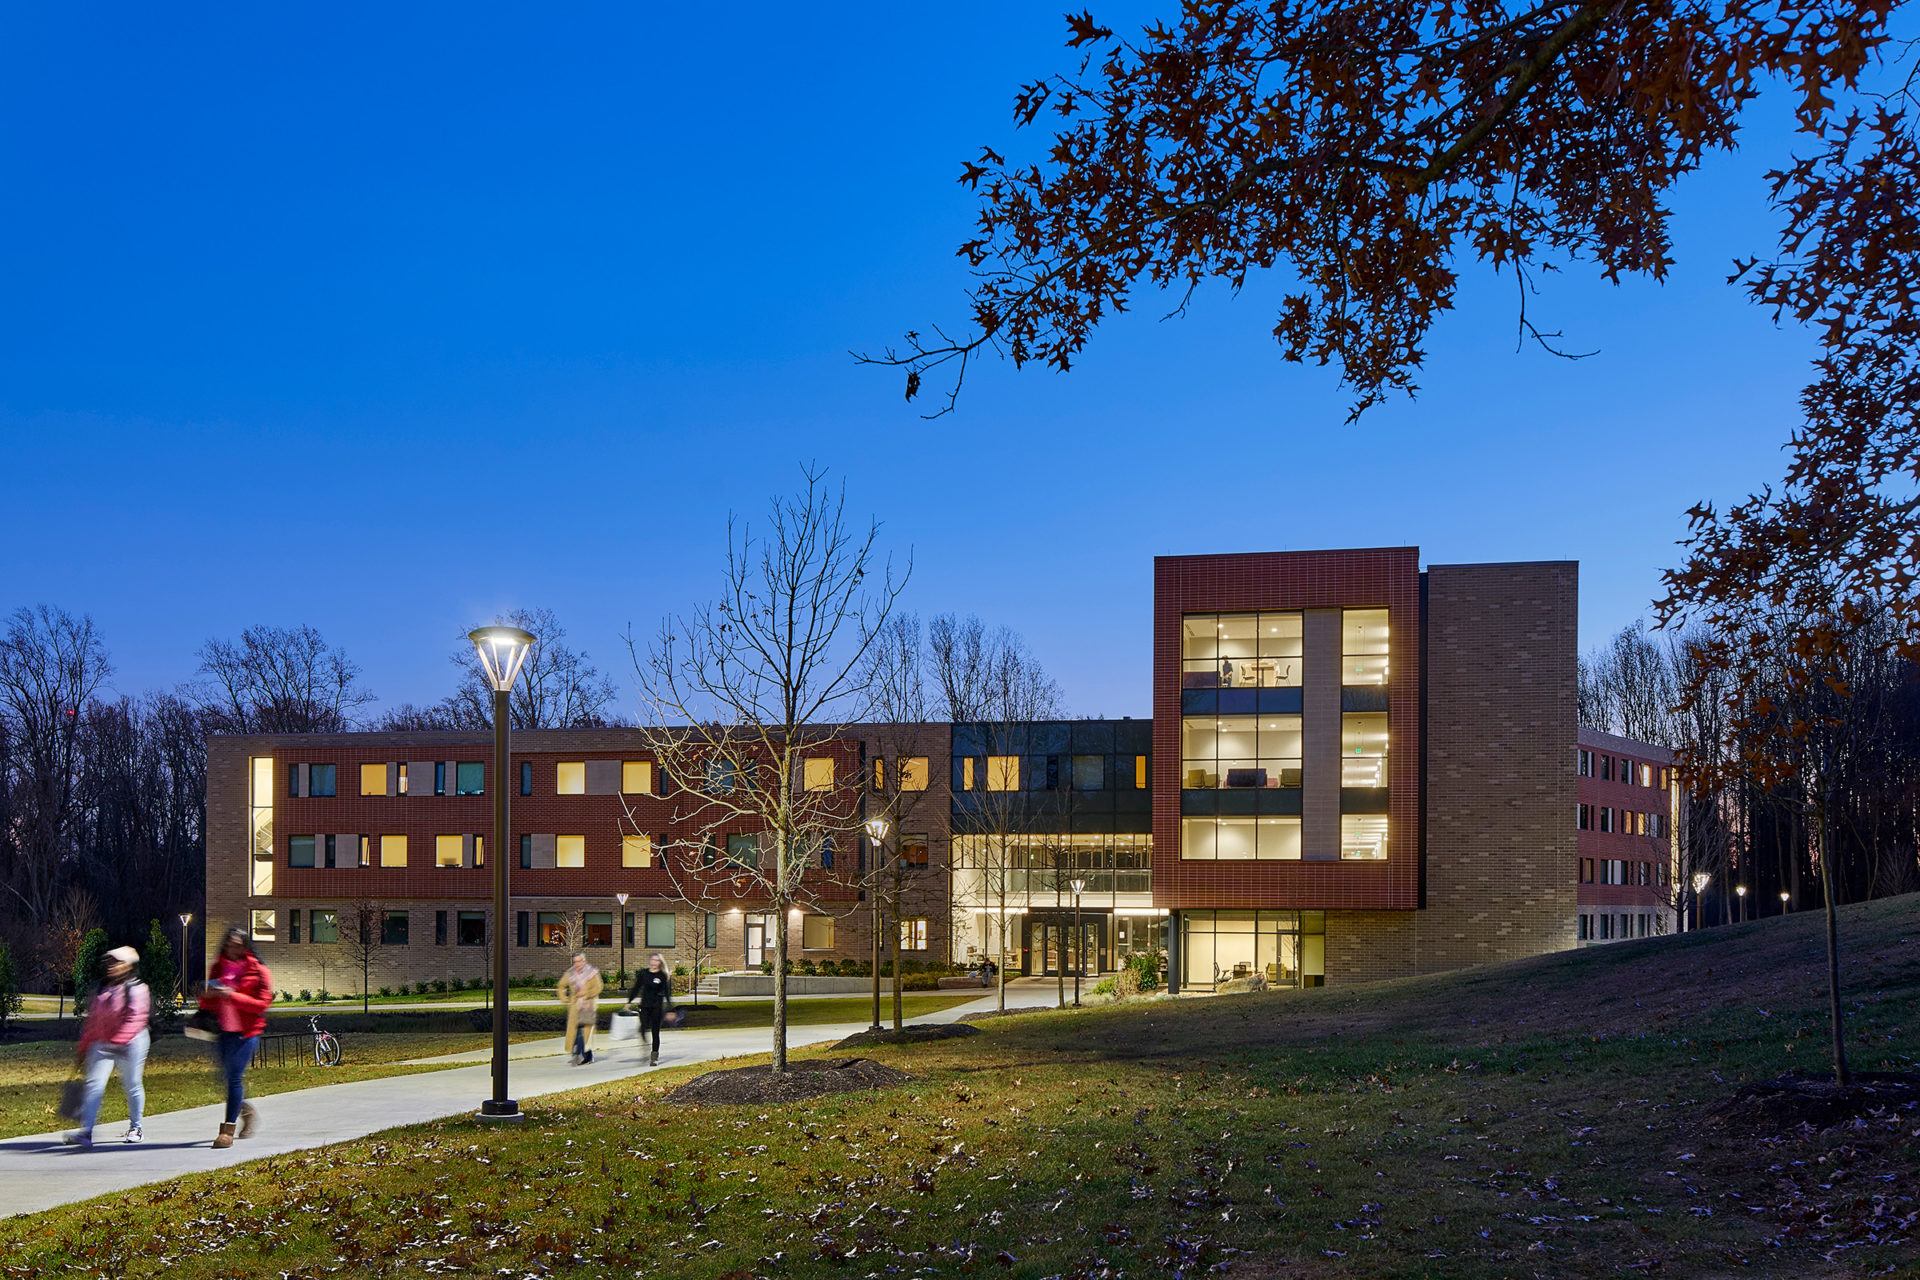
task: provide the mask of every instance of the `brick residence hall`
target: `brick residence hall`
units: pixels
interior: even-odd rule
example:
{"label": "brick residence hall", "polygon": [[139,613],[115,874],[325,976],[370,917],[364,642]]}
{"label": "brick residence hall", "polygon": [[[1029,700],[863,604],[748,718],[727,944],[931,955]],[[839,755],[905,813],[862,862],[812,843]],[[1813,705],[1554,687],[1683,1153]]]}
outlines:
{"label": "brick residence hall", "polygon": [[[789,933],[795,959],[864,959],[871,953],[871,905],[858,880],[883,861],[897,886],[882,937],[906,959],[964,963],[996,952],[1001,929],[1010,972],[1051,975],[1083,954],[1088,973],[1116,968],[1130,952],[1160,952],[1177,990],[1258,974],[1280,985],[1347,983],[1421,973],[1672,930],[1671,760],[1655,748],[1576,728],[1577,564],[1560,562],[1427,566],[1414,548],[1158,557],[1152,623],[1152,720],[860,726],[809,748],[803,786],[844,796],[844,830],[820,838]],[[709,798],[733,776],[667,777],[633,728],[517,731],[509,773],[511,910],[495,922],[491,905],[492,746],[489,732],[214,736],[208,749],[207,902],[210,946],[226,923],[248,925],[282,989],[358,990],[342,939],[357,909],[376,912],[383,964],[372,985],[483,975],[494,928],[506,929],[513,973],[556,975],[574,945],[608,971],[659,950],[673,963],[751,969],[772,956],[774,922],[744,869],[758,864],[760,832],[716,820]],[[880,808],[893,819],[881,859],[860,824]]]}

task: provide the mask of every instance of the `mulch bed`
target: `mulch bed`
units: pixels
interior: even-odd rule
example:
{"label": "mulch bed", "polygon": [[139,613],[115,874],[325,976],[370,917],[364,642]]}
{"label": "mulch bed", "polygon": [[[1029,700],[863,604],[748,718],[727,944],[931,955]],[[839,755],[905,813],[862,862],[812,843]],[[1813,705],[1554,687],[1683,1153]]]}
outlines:
{"label": "mulch bed", "polygon": [[1028,1006],[997,1010],[991,1010],[963,1015],[957,1020],[961,1023],[971,1023],[1004,1017],[1009,1017],[1026,1014],[1046,1012],[1054,1009],[1054,1006]]}
{"label": "mulch bed", "polygon": [[736,1105],[777,1105],[804,1101],[828,1095],[886,1088],[909,1082],[914,1077],[865,1057],[790,1060],[787,1073],[774,1073],[770,1066],[755,1066],[705,1073],[667,1093],[663,1101],[675,1104],[713,1106]]}
{"label": "mulch bed", "polygon": [[882,1045],[913,1044],[979,1035],[979,1028],[961,1023],[909,1025],[897,1031],[887,1027],[879,1031],[866,1030],[847,1037],[836,1043],[834,1047],[840,1049],[864,1048]]}
{"label": "mulch bed", "polygon": [[1744,1085],[1730,1098],[1711,1106],[1703,1117],[1704,1123],[1748,1134],[1779,1133],[1805,1126],[1821,1131],[1877,1111],[1907,1110],[1920,1105],[1920,1072],[1857,1072],[1849,1089],[1836,1088],[1832,1077],[1794,1073]]}

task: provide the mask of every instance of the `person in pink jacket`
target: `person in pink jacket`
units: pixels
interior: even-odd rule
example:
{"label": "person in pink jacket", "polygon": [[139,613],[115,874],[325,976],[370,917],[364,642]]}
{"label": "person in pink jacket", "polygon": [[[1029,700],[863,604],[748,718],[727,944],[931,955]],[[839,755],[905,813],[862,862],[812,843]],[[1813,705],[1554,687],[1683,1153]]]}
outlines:
{"label": "person in pink jacket", "polygon": [[266,1011],[273,999],[273,976],[253,950],[250,937],[244,929],[230,927],[223,937],[220,953],[212,965],[201,1006],[215,1008],[221,1026],[218,1059],[227,1085],[225,1118],[212,1145],[216,1150],[232,1146],[234,1139],[252,1137],[257,1123],[257,1111],[244,1099],[244,1073],[252,1060],[257,1042],[266,1027]]}
{"label": "person in pink jacket", "polygon": [[129,1126],[123,1142],[141,1143],[144,1099],[143,1071],[149,1045],[150,993],[135,971],[140,957],[134,948],[122,946],[106,953],[105,982],[90,998],[75,1056],[84,1078],[84,1093],[78,1129],[63,1136],[68,1145],[91,1147],[92,1133],[108,1080],[118,1070],[128,1106]]}

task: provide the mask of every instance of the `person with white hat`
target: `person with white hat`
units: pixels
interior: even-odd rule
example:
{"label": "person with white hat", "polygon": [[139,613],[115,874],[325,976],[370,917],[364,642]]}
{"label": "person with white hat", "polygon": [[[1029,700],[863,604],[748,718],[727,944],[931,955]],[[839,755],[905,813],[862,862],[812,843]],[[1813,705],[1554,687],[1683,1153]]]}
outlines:
{"label": "person with white hat", "polygon": [[83,1072],[84,1092],[78,1129],[63,1136],[68,1145],[91,1147],[92,1132],[109,1078],[117,1068],[128,1105],[129,1126],[123,1142],[141,1142],[144,1098],[143,1071],[149,1044],[150,992],[137,975],[138,951],[124,945],[105,953],[105,982],[91,996],[75,1057]]}

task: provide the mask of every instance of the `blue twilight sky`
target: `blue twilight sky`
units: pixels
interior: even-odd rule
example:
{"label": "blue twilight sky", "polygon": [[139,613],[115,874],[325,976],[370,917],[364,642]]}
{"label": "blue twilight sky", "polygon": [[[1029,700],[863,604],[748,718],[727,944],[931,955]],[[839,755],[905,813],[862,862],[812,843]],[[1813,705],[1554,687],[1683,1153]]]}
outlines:
{"label": "blue twilight sky", "polygon": [[[1729,260],[1772,245],[1761,175],[1789,144],[1778,110],[1755,123],[1750,154],[1717,159],[1681,191],[1673,278],[1608,287],[1585,267],[1551,282],[1532,314],[1596,358],[1572,364],[1516,347],[1512,283],[1468,265],[1462,304],[1433,334],[1423,392],[1344,425],[1346,398],[1330,370],[1285,365],[1269,339],[1278,284],[1205,291],[1185,319],[1161,323],[1154,298],[1102,332],[1072,374],[979,367],[955,416],[922,422],[892,373],[856,368],[845,353],[960,314],[964,275],[953,256],[973,210],[955,175],[983,143],[1030,156],[1045,139],[1014,134],[1008,104],[1021,79],[1067,65],[1059,6],[948,0],[880,5],[11,5],[0,25],[0,608],[52,601],[102,624],[126,693],[188,678],[198,644],[257,622],[313,624],[353,654],[384,701],[432,701],[450,688],[457,637],[505,606],[547,605],[624,685],[620,632],[713,593],[729,508],[755,512],[811,458],[830,465],[913,571],[912,608],[969,611],[1025,632],[1080,714],[1147,714],[1151,559],[1156,554],[1417,543],[1426,562],[1578,558],[1584,646],[1644,614],[1695,499],[1731,499],[1776,476],[1811,344],[1776,327],[1723,283]],[[1101,19],[1137,25],[1173,1],[1098,4]]]}

